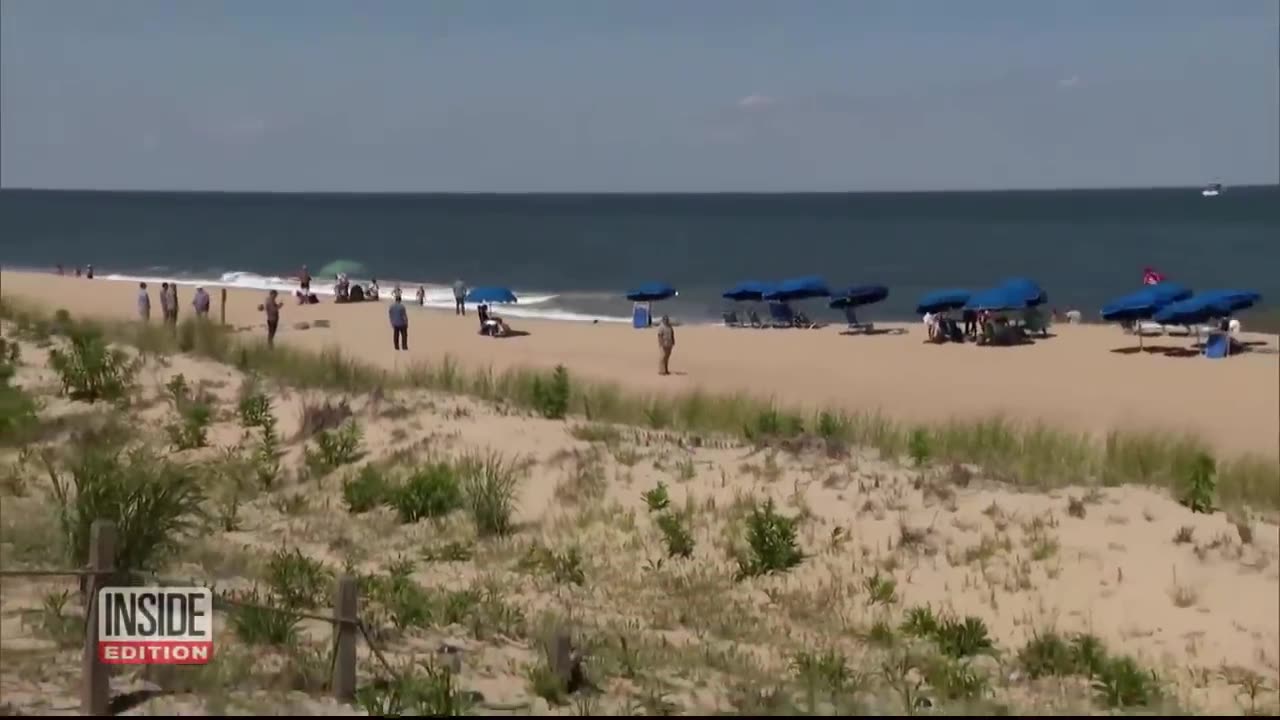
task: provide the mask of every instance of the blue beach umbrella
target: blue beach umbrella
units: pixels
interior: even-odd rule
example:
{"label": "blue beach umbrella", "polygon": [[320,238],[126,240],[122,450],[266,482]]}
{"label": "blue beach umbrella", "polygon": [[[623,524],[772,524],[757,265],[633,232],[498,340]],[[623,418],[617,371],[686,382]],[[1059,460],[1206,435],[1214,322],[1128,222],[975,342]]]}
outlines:
{"label": "blue beach umbrella", "polygon": [[865,286],[854,286],[833,295],[833,299],[829,302],[829,308],[838,309],[874,304],[885,300],[889,294],[888,288],[880,285],[869,285]]}
{"label": "blue beach umbrella", "polygon": [[1212,290],[1195,295],[1199,297],[1209,296],[1213,298],[1218,306],[1226,310],[1228,314],[1249,308],[1261,301],[1262,297],[1259,292],[1247,290]]}
{"label": "blue beach umbrella", "polygon": [[1024,298],[1028,307],[1035,307],[1048,301],[1048,296],[1038,283],[1028,278],[1022,277],[1008,278],[997,287],[1019,295]]}
{"label": "blue beach umbrella", "polygon": [[509,288],[492,286],[494,287],[479,287],[471,289],[467,294],[465,298],[466,301],[474,304],[485,304],[518,303],[518,298]]}
{"label": "blue beach umbrella", "polygon": [[1026,309],[1029,305],[1029,300],[1023,288],[1001,286],[972,294],[963,307],[965,310],[986,311],[994,312]]}
{"label": "blue beach umbrella", "polygon": [[655,282],[645,284],[626,293],[626,299],[637,302],[643,302],[660,301],[674,297],[678,294],[677,290],[668,284]]}
{"label": "blue beach umbrella", "polygon": [[773,289],[771,285],[757,281],[745,281],[736,285],[723,293],[722,297],[726,299],[738,302],[751,301],[759,301],[763,299],[764,295]]}
{"label": "blue beach umbrella", "polygon": [[1102,308],[1101,315],[1104,320],[1111,321],[1128,322],[1152,318],[1156,312],[1168,304],[1189,298],[1193,295],[1190,289],[1176,283],[1164,282],[1149,286],[1111,301]]}
{"label": "blue beach umbrella", "polygon": [[831,296],[831,292],[825,281],[817,275],[790,279],[782,282],[763,295],[765,300],[789,301]]}
{"label": "blue beach umbrella", "polygon": [[969,300],[972,294],[966,290],[952,289],[931,292],[919,299],[916,309],[917,314],[934,313],[962,308]]}
{"label": "blue beach umbrella", "polygon": [[1212,320],[1229,316],[1236,311],[1250,307],[1261,298],[1260,294],[1250,291],[1208,291],[1183,300],[1171,303],[1161,308],[1153,317],[1154,321],[1162,324],[1185,325],[1198,325]]}

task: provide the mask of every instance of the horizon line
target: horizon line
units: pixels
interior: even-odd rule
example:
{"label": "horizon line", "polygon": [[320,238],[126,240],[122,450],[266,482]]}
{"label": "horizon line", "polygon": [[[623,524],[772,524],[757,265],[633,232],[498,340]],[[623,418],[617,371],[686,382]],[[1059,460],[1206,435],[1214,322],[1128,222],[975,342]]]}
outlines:
{"label": "horizon line", "polygon": [[[0,186],[0,193],[7,192],[202,195],[248,195],[333,196],[353,197],[366,196],[476,196],[499,197],[530,196],[771,196],[798,195],[845,195],[982,194],[1130,191],[1191,190],[1202,188],[1206,185],[1180,185],[1142,185],[1120,186],[949,189],[812,190],[548,190],[526,191],[498,190],[441,190],[425,191],[403,190],[382,191],[374,190],[269,190],[106,188],[43,187],[39,186]],[[1280,182],[1271,183],[1221,184],[1229,189],[1243,190],[1280,187]]]}

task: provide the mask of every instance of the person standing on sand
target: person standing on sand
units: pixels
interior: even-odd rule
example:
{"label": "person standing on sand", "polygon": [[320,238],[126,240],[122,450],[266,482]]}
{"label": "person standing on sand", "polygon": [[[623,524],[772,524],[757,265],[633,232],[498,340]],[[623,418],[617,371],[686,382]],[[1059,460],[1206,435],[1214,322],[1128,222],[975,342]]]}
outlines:
{"label": "person standing on sand", "polygon": [[139,282],[139,291],[137,299],[137,308],[141,322],[148,322],[150,317],[151,303],[146,282]]}
{"label": "person standing on sand", "polygon": [[169,282],[163,282],[159,294],[159,300],[162,311],[162,324],[167,325],[169,324],[171,312]]}
{"label": "person standing on sand", "polygon": [[389,307],[389,318],[391,327],[393,331],[393,346],[396,351],[408,351],[408,341],[407,337],[408,325],[407,311],[402,302],[401,292],[397,291],[393,293],[393,302]]}
{"label": "person standing on sand", "polygon": [[417,303],[420,307],[424,306],[425,300],[425,288],[421,284],[417,290]]}
{"label": "person standing on sand", "polygon": [[267,328],[267,341],[268,347],[274,347],[274,338],[278,329],[279,317],[279,311],[283,304],[278,301],[278,292],[274,289],[269,291],[266,302],[258,307],[265,312]]}
{"label": "person standing on sand", "polygon": [[311,282],[312,279],[308,269],[308,265],[303,264],[299,276],[300,289],[304,297],[309,295]]}
{"label": "person standing on sand", "polygon": [[179,300],[177,292],[177,287],[176,283],[170,283],[170,324],[176,328],[178,320],[179,308]]}
{"label": "person standing on sand", "polygon": [[210,307],[210,297],[202,287],[197,287],[193,297],[192,305],[198,319],[202,319],[207,318]]}
{"label": "person standing on sand", "polygon": [[455,300],[455,314],[465,316],[465,304],[466,286],[461,279],[457,279],[453,285],[453,292]]}
{"label": "person standing on sand", "polygon": [[671,324],[668,316],[664,315],[661,319],[658,331],[658,343],[660,350],[659,375],[670,375],[669,366],[669,362],[675,343],[675,338],[674,329]]}

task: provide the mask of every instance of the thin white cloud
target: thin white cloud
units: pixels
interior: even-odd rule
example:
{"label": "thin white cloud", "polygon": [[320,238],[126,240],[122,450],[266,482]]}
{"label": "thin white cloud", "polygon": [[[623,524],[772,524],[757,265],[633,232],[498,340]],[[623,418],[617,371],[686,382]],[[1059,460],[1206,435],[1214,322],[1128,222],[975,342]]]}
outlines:
{"label": "thin white cloud", "polygon": [[1073,75],[1060,79],[1057,84],[1059,88],[1066,89],[1074,88],[1079,86],[1081,82],[1081,78],[1077,75]]}
{"label": "thin white cloud", "polygon": [[757,110],[766,108],[774,105],[778,102],[776,98],[761,94],[754,93],[741,98],[737,103],[738,107],[745,110]]}

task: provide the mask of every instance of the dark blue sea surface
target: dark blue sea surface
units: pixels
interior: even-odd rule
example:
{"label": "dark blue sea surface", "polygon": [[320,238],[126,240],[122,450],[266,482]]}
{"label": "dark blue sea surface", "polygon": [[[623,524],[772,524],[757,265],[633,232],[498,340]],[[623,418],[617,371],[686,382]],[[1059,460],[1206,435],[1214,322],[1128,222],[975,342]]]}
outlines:
{"label": "dark blue sea surface", "polygon": [[629,195],[387,195],[188,193],[0,190],[0,264],[39,269],[92,263],[100,276],[198,279],[254,287],[272,286],[307,264],[314,270],[338,258],[360,261],[385,289],[393,280],[429,286],[429,300],[444,304],[451,281],[512,287],[524,301],[516,314],[581,319],[627,317],[631,306],[622,296],[626,288],[650,281],[667,281],[681,292],[663,308],[685,322],[717,319],[725,304],[719,293],[742,279],[773,281],[799,275],[822,275],[833,287],[874,283],[890,287],[888,300],[861,313],[869,319],[909,319],[917,296],[939,287],[983,288],[1011,275],[1031,276],[1047,290],[1053,308],[1077,308],[1090,318],[1107,299],[1139,287],[1145,266],[1195,288],[1244,287],[1260,291],[1268,301],[1280,300],[1280,186],[1229,188],[1218,198],[1202,198],[1198,189],[932,193]]}

